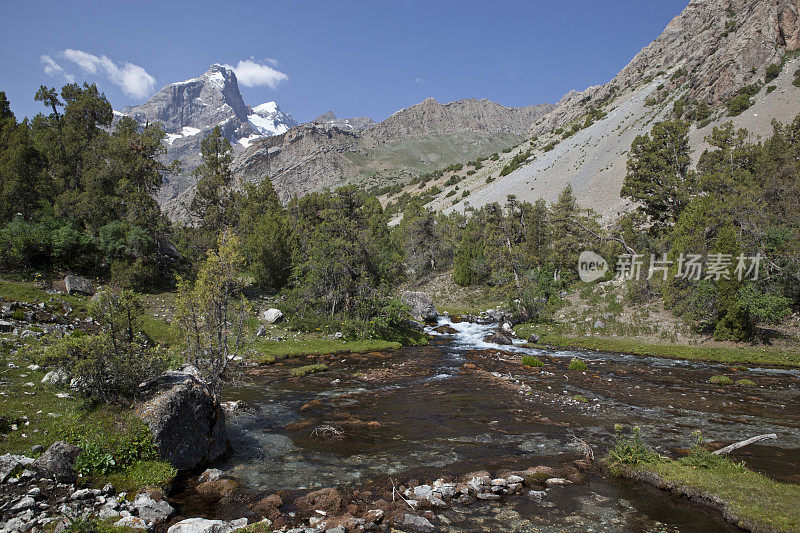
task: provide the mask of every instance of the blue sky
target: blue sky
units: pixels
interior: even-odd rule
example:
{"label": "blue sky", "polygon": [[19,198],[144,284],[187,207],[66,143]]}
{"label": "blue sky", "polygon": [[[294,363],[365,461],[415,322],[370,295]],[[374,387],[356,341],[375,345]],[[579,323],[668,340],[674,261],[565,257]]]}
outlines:
{"label": "blue sky", "polygon": [[115,108],[140,103],[165,84],[201,75],[213,62],[252,67],[241,92],[250,106],[272,99],[303,123],[332,108],[338,117],[368,116],[378,121],[429,96],[443,102],[464,98],[487,98],[511,107],[556,101],[568,91],[606,82],[661,31],[685,6],[688,0],[592,0],[492,2],[462,1],[232,1],[66,1],[1,1],[0,14],[0,89],[5,91],[17,116],[32,116],[43,108],[32,99],[40,83],[59,87],[69,80],[97,82]]}

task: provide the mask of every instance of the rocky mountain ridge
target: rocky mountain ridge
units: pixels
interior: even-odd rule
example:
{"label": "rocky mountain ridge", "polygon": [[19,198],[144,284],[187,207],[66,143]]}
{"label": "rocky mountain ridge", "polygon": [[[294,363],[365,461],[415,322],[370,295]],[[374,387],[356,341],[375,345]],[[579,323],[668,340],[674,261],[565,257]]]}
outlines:
{"label": "rocky mountain ridge", "polygon": [[243,150],[258,138],[284,133],[298,124],[291,115],[283,112],[275,102],[267,102],[252,108],[243,101],[236,76],[232,69],[220,64],[214,64],[202,76],[165,86],[142,105],[124,108],[115,114],[131,116],[141,123],[160,123],[166,130],[167,161],[177,159],[182,162],[182,170],[178,176],[171,176],[158,195],[162,201],[172,198],[194,183],[191,173],[200,163],[200,143],[205,134],[218,125],[225,136],[239,150]]}

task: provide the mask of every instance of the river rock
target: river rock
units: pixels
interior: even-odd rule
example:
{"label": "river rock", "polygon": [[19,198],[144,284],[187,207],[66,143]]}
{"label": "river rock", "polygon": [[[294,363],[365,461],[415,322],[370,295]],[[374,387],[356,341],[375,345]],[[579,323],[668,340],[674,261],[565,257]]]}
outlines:
{"label": "river rock", "polygon": [[64,283],[67,294],[80,294],[88,296],[92,296],[94,293],[93,283],[89,279],[69,274],[64,279]]}
{"label": "river rock", "polygon": [[74,463],[81,450],[79,447],[73,445],[63,441],[57,441],[50,446],[41,456],[32,463],[32,467],[40,476],[56,480],[61,483],[73,483],[77,480],[74,470]]}
{"label": "river rock", "polygon": [[199,483],[204,483],[208,481],[215,481],[223,477],[223,473],[221,470],[214,468],[205,470],[199,477],[198,480]]}
{"label": "river rock", "polygon": [[425,533],[433,531],[435,529],[432,523],[424,517],[405,513],[395,519],[395,524],[404,530],[408,531]]}
{"label": "river rock", "polygon": [[307,494],[295,500],[294,504],[299,515],[304,516],[312,516],[316,510],[320,510],[329,514],[336,513],[342,507],[342,497],[338,490],[334,488],[325,488]]}
{"label": "river rock", "polygon": [[147,530],[148,528],[147,523],[142,518],[133,516],[128,516],[122,518],[114,524],[116,527],[125,528]]}
{"label": "river rock", "polygon": [[410,307],[410,312],[413,317],[426,322],[435,322],[438,318],[439,314],[435,307],[431,298],[426,294],[421,292],[405,291],[401,295],[401,301]]}
{"label": "river rock", "polygon": [[24,467],[29,465],[34,462],[34,459],[20,455],[5,454],[0,456],[0,483],[5,482],[12,472],[18,467]]}
{"label": "river rock", "polygon": [[234,530],[229,524],[221,520],[212,520],[201,518],[191,518],[179,522],[173,525],[168,529],[168,533],[229,533]]}
{"label": "river rock", "polygon": [[511,345],[512,343],[511,339],[504,335],[498,332],[492,332],[484,338],[484,342],[497,344],[502,345]]}
{"label": "river rock", "polygon": [[530,490],[526,495],[531,500],[539,502],[546,498],[547,494],[545,491]]}
{"label": "river rock", "polygon": [[136,413],[148,425],[161,456],[172,464],[177,470],[187,470],[216,459],[223,455],[229,447],[226,433],[224,411],[206,385],[189,371],[168,371],[142,388],[149,398],[136,409]]}
{"label": "river rock", "polygon": [[262,499],[253,506],[253,510],[271,520],[275,520],[281,514],[279,509],[283,504],[283,502],[279,495],[273,494]]}
{"label": "river rock", "polygon": [[283,317],[283,312],[276,308],[271,308],[263,312],[263,318],[267,323],[272,324],[279,322]]}
{"label": "river rock", "polygon": [[547,479],[555,477],[556,471],[552,467],[544,466],[538,466],[534,467],[531,467],[522,472],[518,472],[518,476],[523,477],[526,485],[540,484],[544,483]]}
{"label": "river rock", "polygon": [[197,486],[196,491],[205,498],[213,500],[220,500],[239,489],[237,482],[231,479],[223,478],[210,481],[207,481]]}
{"label": "river rock", "polygon": [[562,478],[550,478],[545,481],[545,485],[549,487],[554,486],[561,486],[571,484],[572,482],[566,479]]}
{"label": "river rock", "polygon": [[137,496],[132,506],[138,511],[138,516],[147,522],[157,524],[163,522],[174,513],[174,509],[164,500],[157,494],[158,499],[154,499],[152,494],[142,493]]}
{"label": "river rock", "polygon": [[69,375],[65,370],[61,369],[58,369],[47,372],[43,378],[42,377],[41,383],[57,384],[61,384],[65,383],[69,381]]}
{"label": "river rock", "polygon": [[527,341],[530,343],[534,344],[538,344],[540,341],[540,337],[536,334],[532,334],[528,337]]}

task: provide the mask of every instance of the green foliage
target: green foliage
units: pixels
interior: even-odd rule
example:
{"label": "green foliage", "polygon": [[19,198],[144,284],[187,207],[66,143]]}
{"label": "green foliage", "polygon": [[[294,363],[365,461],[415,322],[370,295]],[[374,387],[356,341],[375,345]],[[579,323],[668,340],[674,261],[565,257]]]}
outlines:
{"label": "green foliage", "polygon": [[778,77],[782,69],[782,64],[778,63],[779,64],[772,64],[767,67],[765,72],[764,83],[766,84]]}
{"label": "green foliage", "polygon": [[725,459],[720,456],[712,454],[705,446],[705,442],[701,432],[699,430],[693,432],[691,435],[693,442],[688,455],[680,460],[680,462],[693,468],[708,469],[718,467]]}
{"label": "green foliage", "polygon": [[314,373],[321,372],[328,370],[328,366],[323,363],[318,363],[314,364],[294,368],[289,372],[293,377],[301,377],[310,374]]}
{"label": "green foliage", "polygon": [[530,367],[543,367],[544,363],[536,357],[532,356],[523,356],[522,361],[522,365]]}
{"label": "green foliage", "polygon": [[[315,193],[290,202],[289,215],[293,228],[293,268],[288,303],[290,314],[298,324],[305,322],[317,328],[325,322],[337,325],[344,323],[362,339],[374,334],[382,325],[397,321],[397,306],[388,301],[393,287],[403,276],[402,247],[395,244],[389,231],[386,215],[376,199],[367,197],[352,187],[342,187],[333,192]],[[421,216],[404,218],[403,228],[415,228],[406,246],[414,253],[420,264],[436,268],[439,240],[430,238],[429,232],[437,229],[423,209],[417,206]]]}
{"label": "green foliage", "polygon": [[574,358],[569,363],[568,369],[572,371],[585,371],[589,368],[586,362],[580,359]]}
{"label": "green foliage", "polygon": [[688,124],[680,121],[668,121],[655,124],[650,133],[638,136],[633,142],[628,156],[627,170],[620,196],[642,203],[643,210],[657,227],[673,223],[686,205],[693,188],[693,176],[689,170],[690,162],[688,138]]}
{"label": "green foliage", "polygon": [[193,285],[185,280],[179,280],[176,319],[186,334],[187,346],[187,360],[197,368],[213,392],[217,394],[225,382],[230,378],[232,359],[243,352],[248,341],[245,319],[250,313],[249,303],[239,296],[241,271],[244,263],[239,240],[232,232],[226,231],[219,235],[217,249],[210,250]]}
{"label": "green foliage", "polygon": [[650,462],[656,460],[658,456],[644,444],[641,435],[641,431],[638,426],[634,426],[631,431],[629,437],[625,432],[624,427],[620,424],[615,424],[615,441],[614,446],[609,452],[609,458],[612,464],[619,466],[636,465]]}
{"label": "green foliage", "polygon": [[507,175],[519,168],[527,161],[531,154],[531,150],[529,149],[526,151],[521,151],[514,156],[512,158],[501,170],[500,175],[502,177]]}
{"label": "green foliage", "polygon": [[738,386],[747,387],[752,387],[756,386],[756,383],[749,379],[743,378],[745,379],[742,379],[736,380],[735,384]]}
{"label": "green foliage", "polygon": [[207,238],[211,238],[210,246],[220,233],[233,225],[235,217],[234,208],[234,197],[229,188],[232,177],[230,166],[233,156],[233,150],[229,141],[223,136],[221,128],[217,126],[201,141],[201,151],[202,163],[194,172],[197,179],[197,190],[190,207],[192,214],[199,220],[201,229],[207,234]]}
{"label": "green foliage", "polygon": [[726,376],[722,375],[713,375],[708,381],[710,384],[726,386],[734,384],[733,380]]}
{"label": "green foliage", "polygon": [[285,210],[281,204],[269,178],[264,178],[258,185],[246,184],[243,197],[239,199],[237,229],[242,245],[242,252],[246,267],[254,276],[258,285],[266,290],[278,290],[287,283],[291,270],[290,222]]}
{"label": "green foliage", "polygon": [[168,367],[168,356],[162,347],[151,347],[147,338],[142,334],[141,321],[143,310],[141,303],[131,291],[124,291],[119,294],[104,290],[90,306],[90,314],[101,324],[102,330],[98,335],[72,336],[65,337],[48,348],[45,355],[46,362],[67,370],[76,381],[81,391],[88,399],[99,402],[129,404],[138,397],[140,383],[156,377]]}
{"label": "green foliage", "polygon": [[[169,271],[165,257],[155,243],[169,233],[153,195],[163,182],[164,177],[177,169],[176,165],[164,166],[163,130],[156,125],[140,126],[131,118],[125,116],[111,129],[113,113],[105,96],[93,85],[68,84],[60,91],[42,86],[35,96],[51,113],[18,123],[10,112],[5,95],[0,93],[0,125],[0,233],[0,267],[10,270],[49,269],[65,268],[100,275],[120,273],[119,280],[125,285],[150,286],[162,283]],[[124,228],[108,228],[110,223]]]}
{"label": "green foliage", "polygon": [[740,93],[728,100],[725,104],[728,111],[728,116],[738,116],[753,105],[753,101],[747,93]]}

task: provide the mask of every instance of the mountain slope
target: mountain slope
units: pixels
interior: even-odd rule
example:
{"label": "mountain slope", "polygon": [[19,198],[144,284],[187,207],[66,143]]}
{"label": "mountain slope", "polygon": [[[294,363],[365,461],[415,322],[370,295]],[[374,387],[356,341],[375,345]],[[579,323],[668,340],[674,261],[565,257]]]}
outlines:
{"label": "mountain slope", "polygon": [[[790,121],[800,110],[800,89],[792,85],[793,74],[800,64],[790,54],[800,48],[800,0],[693,0],[682,13],[673,19],[661,35],[639,53],[609,83],[566,95],[553,110],[535,123],[528,133],[537,139],[526,164],[502,177],[499,172],[515,155],[531,146],[528,142],[494,162],[484,162],[484,168],[459,184],[460,192],[468,191],[466,199],[450,199],[446,189],[429,206],[446,211],[495,202],[504,203],[509,194],[531,201],[542,198],[552,202],[567,183],[571,184],[581,205],[594,208],[608,221],[631,206],[619,196],[626,171],[627,152],[635,136],[648,132],[654,123],[671,117],[673,106],[677,100],[705,102],[710,106],[710,117],[690,127],[690,142],[695,162],[705,146],[704,139],[716,125],[729,121],[760,135],[771,133],[771,120]],[[754,98],[755,105],[737,117],[729,117],[723,104],[747,84],[762,85],[767,66],[782,62],[788,52],[789,56],[778,79],[770,82],[777,88],[769,93],[763,87]],[[594,109],[607,114],[584,125]]]}
{"label": "mountain slope", "polygon": [[[311,123],[300,125],[281,135],[257,140],[236,156],[233,165],[234,175],[239,182],[257,182],[269,176],[279,196],[285,202],[294,196],[354,182],[365,187],[384,185],[398,179],[406,181],[412,177],[453,163],[477,158],[518,144],[534,121],[552,109],[551,105],[508,108],[486,100],[464,100],[444,104],[429,99],[397,112],[377,125],[367,118],[337,119],[331,111],[320,116]],[[163,205],[171,217],[178,220],[186,219],[186,207],[194,194],[192,187]]]}

